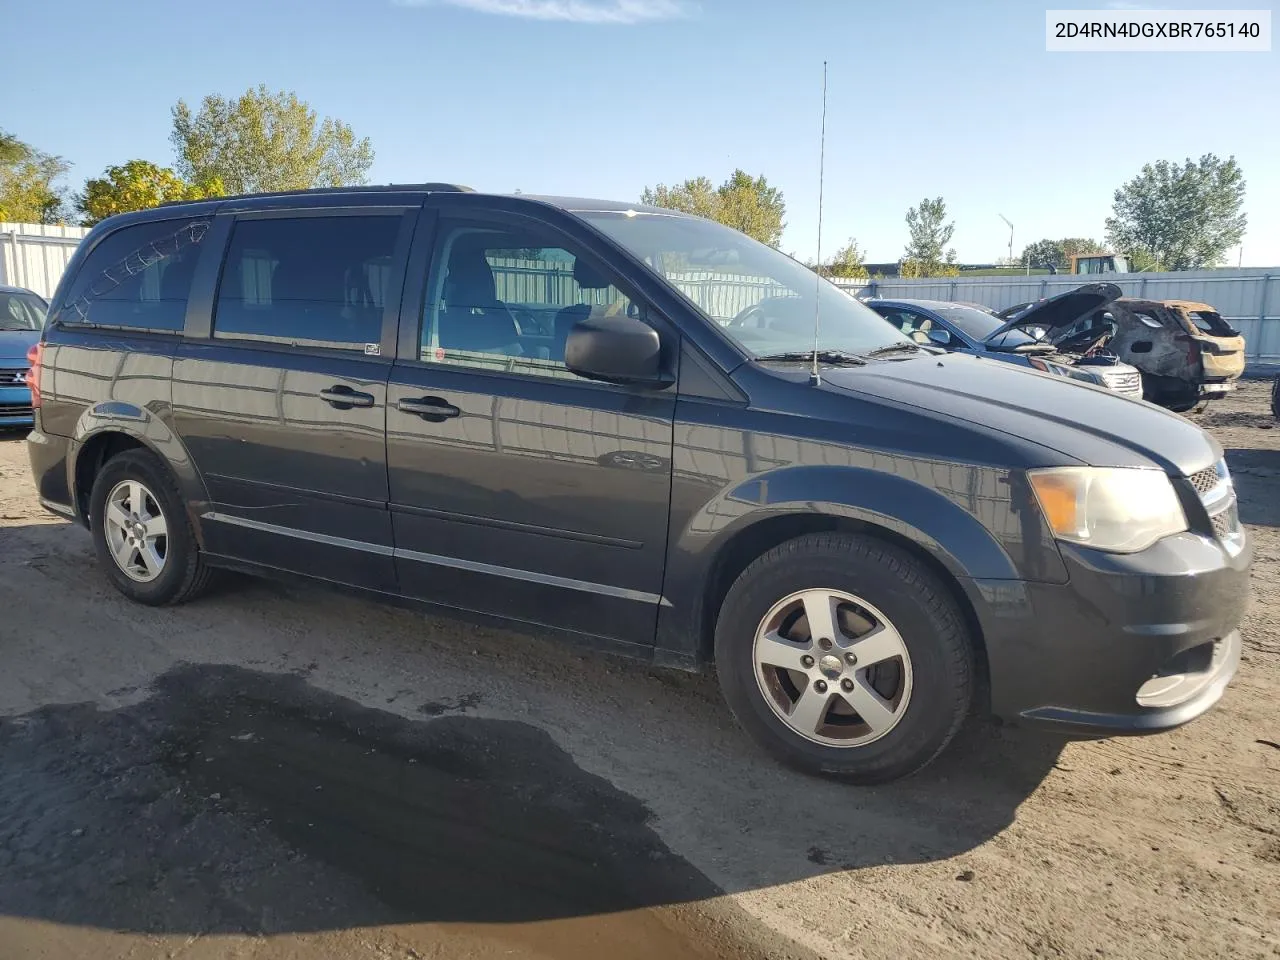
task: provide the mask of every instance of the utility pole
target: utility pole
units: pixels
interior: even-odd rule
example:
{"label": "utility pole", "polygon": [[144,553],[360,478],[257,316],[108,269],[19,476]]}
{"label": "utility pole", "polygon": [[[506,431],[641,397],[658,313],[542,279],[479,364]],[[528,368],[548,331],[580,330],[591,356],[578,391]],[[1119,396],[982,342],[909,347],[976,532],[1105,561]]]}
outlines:
{"label": "utility pole", "polygon": [[1001,220],[1002,220],[1008,225],[1010,233],[1009,235],[1008,250],[1008,260],[1011,267],[1014,263],[1013,258],[1013,224],[1002,214],[998,214]]}

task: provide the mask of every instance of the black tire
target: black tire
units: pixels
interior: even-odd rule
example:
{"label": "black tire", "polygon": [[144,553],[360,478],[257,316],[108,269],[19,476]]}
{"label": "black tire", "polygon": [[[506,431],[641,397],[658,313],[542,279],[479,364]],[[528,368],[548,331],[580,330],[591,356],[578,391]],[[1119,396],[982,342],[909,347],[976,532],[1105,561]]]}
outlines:
{"label": "black tire", "polygon": [[[757,559],[742,573],[727,594],[716,625],[715,658],[722,691],[734,716],[756,742],[787,764],[803,771],[863,784],[882,783],[910,775],[931,762],[955,736],[972,706],[976,673],[974,643],[955,601],[934,575],[911,555],[872,536],[812,533],[783,543]],[[757,681],[754,648],[756,631],[773,606],[796,592],[825,588],[851,594],[880,609],[896,628],[910,656],[913,689],[895,726],[873,742],[854,746],[829,746],[804,738],[774,713]]]}
{"label": "black tire", "polygon": [[[208,588],[214,572],[205,562],[200,552],[184,501],[170,472],[154,455],[146,451],[132,450],[113,456],[102,468],[95,479],[90,496],[90,527],[99,562],[116,588],[129,599],[152,606],[180,604],[196,598]],[[113,557],[107,538],[105,518],[106,499],[121,481],[139,481],[152,495],[164,518],[167,529],[163,569],[152,581],[140,582],[127,575]]]}
{"label": "black tire", "polygon": [[1280,375],[1273,380],[1271,395],[1271,411],[1274,418],[1280,420]]}

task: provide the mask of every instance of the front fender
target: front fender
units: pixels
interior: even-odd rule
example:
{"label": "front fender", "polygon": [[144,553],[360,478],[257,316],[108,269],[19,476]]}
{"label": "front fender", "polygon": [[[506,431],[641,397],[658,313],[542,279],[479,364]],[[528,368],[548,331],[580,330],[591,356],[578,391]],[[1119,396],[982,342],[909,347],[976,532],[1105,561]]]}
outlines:
{"label": "front fender", "polygon": [[792,466],[740,482],[700,512],[720,518],[718,540],[734,536],[740,526],[780,512],[808,512],[848,518],[887,530],[923,548],[954,575],[990,579],[1025,579],[1060,583],[1066,581],[1066,571],[1052,539],[1021,477],[1006,470],[890,457],[897,469],[885,470],[838,466]]}
{"label": "front fender", "polygon": [[[108,434],[123,434],[147,449],[169,468],[173,475],[198,538],[202,542],[198,517],[207,510],[208,495],[204,484],[185,445],[160,413],[147,407],[120,400],[110,400],[87,406],[76,421],[67,458],[68,484],[78,515],[88,490],[80,491],[77,484],[78,464],[86,449],[91,454]],[[82,522],[88,517],[79,516]]]}
{"label": "front fender", "polygon": [[754,526],[783,517],[844,519],[892,534],[928,554],[955,577],[1066,583],[1066,569],[1021,472],[964,464],[922,460],[886,454],[873,467],[822,465],[784,467],[733,482],[685,518],[673,513],[664,596],[669,608],[660,619],[658,648],[671,651],[673,646],[696,656],[687,646],[700,635],[703,597],[712,585],[718,559]]}

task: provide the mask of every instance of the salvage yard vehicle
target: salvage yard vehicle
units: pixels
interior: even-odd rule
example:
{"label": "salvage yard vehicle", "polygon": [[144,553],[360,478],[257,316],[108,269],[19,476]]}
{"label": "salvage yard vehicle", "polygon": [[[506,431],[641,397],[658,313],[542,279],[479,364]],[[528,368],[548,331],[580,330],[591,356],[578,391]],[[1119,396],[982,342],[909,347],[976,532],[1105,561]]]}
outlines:
{"label": "salvage yard vehicle", "polygon": [[994,315],[972,305],[931,300],[871,299],[863,302],[917,342],[954,352],[983,356],[1108,389],[1125,396],[1142,397],[1140,372],[1105,350],[1108,337],[1104,333],[1074,350],[1054,344],[1054,334],[1060,325],[1073,323],[1082,313],[1119,296],[1119,288],[1109,284],[1092,284],[1038,303],[1019,317],[1019,326],[1013,326]]}
{"label": "salvage yard vehicle", "polygon": [[31,401],[31,392],[27,382],[29,365],[27,355],[32,346],[39,341],[48,306],[46,302],[32,291],[21,288],[0,285],[0,430],[29,427],[34,423]]}
{"label": "salvage yard vehicle", "polygon": [[60,284],[42,341],[30,351],[37,423],[27,442],[41,503],[89,528],[104,573],[124,596],[152,606],[192,600],[219,568],[311,578],[381,598],[554,633],[673,668],[715,667],[730,710],[756,742],[797,768],[865,783],[895,780],[928,764],[974,710],[1084,736],[1155,732],[1185,723],[1213,706],[1238,667],[1252,551],[1220,445],[1192,423],[1154,407],[1004,364],[926,349],[798,262],[725,226],[667,210],[604,201],[493,195],[441,184],[325,190],[181,203],[105,219],[81,243]]}
{"label": "salvage yard vehicle", "polygon": [[[1055,340],[1068,348],[1095,328],[1115,327],[1109,346],[1120,359],[1142,371],[1143,397],[1181,414],[1234,389],[1245,368],[1245,340],[1211,305],[1191,301],[1173,300],[1158,301],[1118,296],[1114,301],[1080,316],[1075,324],[1065,327]],[[1010,307],[1000,315],[1018,319],[1044,301]]]}

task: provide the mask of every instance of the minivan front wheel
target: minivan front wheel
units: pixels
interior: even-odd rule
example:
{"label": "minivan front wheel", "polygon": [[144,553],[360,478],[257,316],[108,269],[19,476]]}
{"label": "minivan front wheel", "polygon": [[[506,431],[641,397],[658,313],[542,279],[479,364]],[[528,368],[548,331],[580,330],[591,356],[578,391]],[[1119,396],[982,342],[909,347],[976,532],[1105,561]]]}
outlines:
{"label": "minivan front wheel", "polygon": [[192,599],[206,588],[212,573],[199,553],[194,534],[175,483],[163,465],[149,452],[131,449],[112,458],[99,470],[90,495],[90,526],[99,562],[118,590],[132,600],[149,605],[175,604]]}
{"label": "minivan front wheel", "polygon": [[743,572],[726,596],[716,630],[716,663],[724,695],[737,719],[758,743],[793,767],[863,783],[883,782],[911,774],[932,760],[954,736],[970,708],[975,671],[972,641],[954,601],[932,572],[908,554],[873,537],[817,533],[785,542],[756,560]]}

